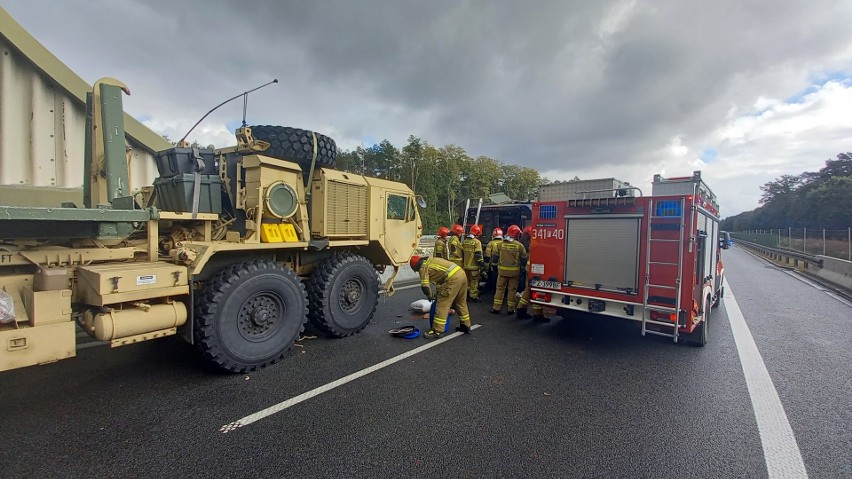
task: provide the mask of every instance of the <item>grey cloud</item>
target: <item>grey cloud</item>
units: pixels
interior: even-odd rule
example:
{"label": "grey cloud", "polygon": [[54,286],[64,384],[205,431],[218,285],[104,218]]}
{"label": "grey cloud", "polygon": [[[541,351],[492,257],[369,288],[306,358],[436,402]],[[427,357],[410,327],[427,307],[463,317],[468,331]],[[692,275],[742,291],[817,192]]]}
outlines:
{"label": "grey cloud", "polygon": [[[175,2],[163,0],[111,2],[4,1],[4,7],[61,58],[91,81],[102,75],[118,76],[135,90],[128,107],[134,114],[195,119],[221,100],[276,76],[282,85],[253,95],[249,115],[259,123],[289,123],[336,133],[341,144],[356,144],[365,137],[402,144],[411,133],[433,144],[459,143],[473,155],[488,155],[501,161],[580,174],[602,164],[633,171],[636,161],[653,162],[655,153],[677,135],[697,151],[710,145],[709,137],[734,105],[747,111],[758,96],[786,97],[806,86],[807,78],[823,70],[852,70],[847,33],[852,3],[823,0],[808,2],[723,0],[718,2],[540,1],[335,1]],[[223,123],[239,117],[238,105],[213,116]],[[70,33],[66,25],[89,25],[82,31]],[[611,19],[612,12],[629,12],[619,22]]]}

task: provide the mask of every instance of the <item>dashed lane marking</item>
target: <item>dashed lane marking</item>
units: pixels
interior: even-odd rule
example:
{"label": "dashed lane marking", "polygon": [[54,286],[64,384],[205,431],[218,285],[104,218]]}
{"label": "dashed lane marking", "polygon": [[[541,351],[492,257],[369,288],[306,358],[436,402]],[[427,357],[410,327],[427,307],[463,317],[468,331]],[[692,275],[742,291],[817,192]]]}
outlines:
{"label": "dashed lane marking", "polygon": [[[219,431],[224,434],[248,425],[326,392],[377,371],[405,359],[463,335],[463,333],[456,332],[376,364],[289,399],[252,414],[222,426]],[[470,328],[475,330],[482,325],[476,324]]]}
{"label": "dashed lane marking", "polygon": [[779,396],[736,300],[726,278],[724,287],[726,291],[724,304],[731,326],[747,385],[759,431],[769,478],[808,478],[800,450]]}

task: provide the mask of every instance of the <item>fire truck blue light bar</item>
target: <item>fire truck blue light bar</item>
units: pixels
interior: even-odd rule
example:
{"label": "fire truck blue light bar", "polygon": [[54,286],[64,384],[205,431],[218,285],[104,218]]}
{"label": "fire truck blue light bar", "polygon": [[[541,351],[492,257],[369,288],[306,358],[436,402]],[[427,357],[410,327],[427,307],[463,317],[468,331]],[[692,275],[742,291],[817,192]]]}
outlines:
{"label": "fire truck blue light bar", "polygon": [[664,200],[656,203],[656,207],[655,216],[660,217],[679,217],[682,215],[681,204],[680,200]]}
{"label": "fire truck blue light bar", "polygon": [[555,205],[539,205],[539,219],[555,219],[557,214],[557,209]]}

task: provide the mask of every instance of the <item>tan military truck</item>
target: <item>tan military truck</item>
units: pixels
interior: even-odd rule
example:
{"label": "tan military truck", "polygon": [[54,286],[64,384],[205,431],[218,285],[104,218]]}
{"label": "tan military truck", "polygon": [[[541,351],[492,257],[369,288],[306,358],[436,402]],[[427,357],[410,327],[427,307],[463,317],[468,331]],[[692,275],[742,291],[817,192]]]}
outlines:
{"label": "tan military truck", "polygon": [[237,146],[218,150],[176,147],[156,155],[160,177],[140,192],[129,192],[121,97],[126,87],[116,80],[104,79],[96,83],[87,103],[86,175],[83,207],[68,204],[55,208],[0,207],[0,371],[75,357],[76,325],[95,338],[115,347],[176,334],[198,347],[204,357],[227,371],[246,372],[278,361],[297,340],[307,320],[331,336],[344,337],[361,331],[374,315],[380,290],[378,273],[389,267],[395,270],[384,287],[390,294],[398,266],[407,262],[420,240],[422,226],[414,193],[404,184],[333,170],[336,148],[332,139],[306,130],[268,126],[237,129]]}

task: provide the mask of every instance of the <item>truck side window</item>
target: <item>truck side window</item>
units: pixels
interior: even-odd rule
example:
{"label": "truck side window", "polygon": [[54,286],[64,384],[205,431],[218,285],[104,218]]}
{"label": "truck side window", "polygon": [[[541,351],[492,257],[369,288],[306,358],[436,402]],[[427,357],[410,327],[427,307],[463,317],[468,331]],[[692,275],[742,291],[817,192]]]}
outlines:
{"label": "truck side window", "polygon": [[408,214],[407,221],[414,221],[415,219],[416,209],[416,205],[415,201],[413,197],[410,197],[408,201]]}
{"label": "truck side window", "polygon": [[408,203],[407,197],[398,195],[388,194],[387,203],[387,219],[405,220],[406,216],[406,207]]}

